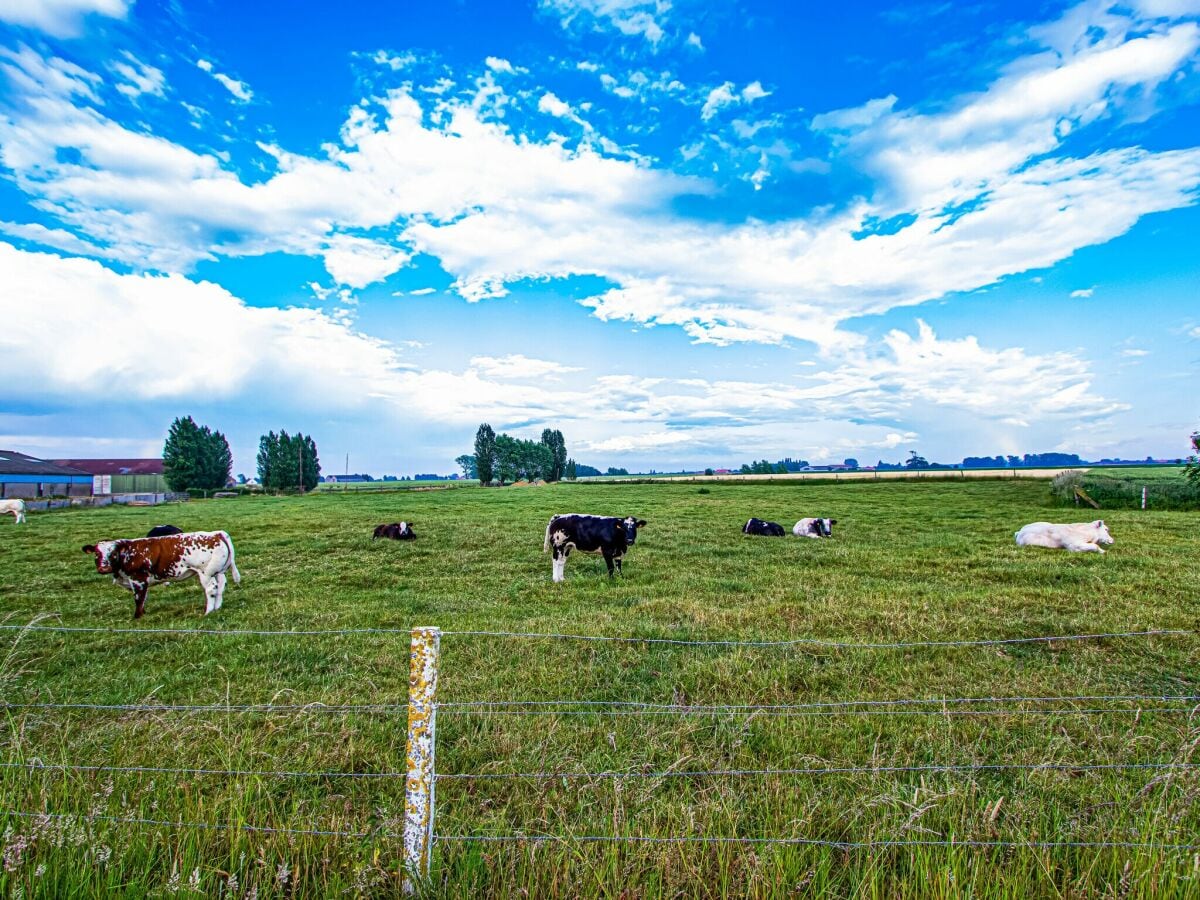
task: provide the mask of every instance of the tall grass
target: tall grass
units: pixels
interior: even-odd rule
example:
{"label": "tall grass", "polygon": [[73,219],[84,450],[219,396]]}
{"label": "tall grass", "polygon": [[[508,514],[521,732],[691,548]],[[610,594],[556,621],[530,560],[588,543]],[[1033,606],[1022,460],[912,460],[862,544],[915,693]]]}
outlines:
{"label": "tall grass", "polygon": [[1141,509],[1144,489],[1147,508],[1157,510],[1178,510],[1191,511],[1200,510],[1200,483],[1194,483],[1185,478],[1180,469],[1172,469],[1165,472],[1151,470],[1128,474],[1124,473],[1065,471],[1051,480],[1051,492],[1060,505],[1089,508],[1076,494],[1077,487],[1098,504],[1100,509]]}
{"label": "tall grass", "polygon": [[[1011,534],[1024,523],[1053,516],[1044,483],[1018,481],[788,484],[628,485],[248,498],[151,509],[84,509],[30,515],[28,526],[0,528],[0,611],[16,624],[52,611],[65,624],[131,627],[132,597],[97,574],[78,547],[104,537],[138,535],[159,521],[231,532],[244,579],[207,620],[196,583],[152,588],[143,627],[240,629],[409,628],[659,636],[691,639],[812,637],[883,642],[1195,627],[1193,588],[1200,573],[1191,514],[1106,510],[1116,543],[1105,557],[1016,548]],[[1198,842],[1200,784],[1192,771],[1067,770],[445,781],[438,785],[438,832],[445,835],[558,834],[564,844],[439,843],[426,893],[438,896],[1184,896],[1200,894],[1196,855],[1163,850],[915,847],[847,851],[826,847],[606,844],[570,840],[585,835],[795,837],[837,841],[936,840]],[[8,895],[302,897],[393,894],[399,887],[402,780],[0,769],[0,809],[74,814],[73,820],[6,817],[0,890]],[[582,699],[717,704],[979,696],[1200,693],[1200,644],[1194,636],[964,648],[857,649],[645,646],[447,634],[443,639],[441,701]],[[1147,703],[1140,713],[782,717],[763,714],[516,716],[446,710],[439,716],[438,768],[442,773],[663,771],[933,764],[1191,762],[1200,732],[1190,715],[1155,713]],[[6,702],[403,704],[407,688],[407,635],[283,637],[13,633],[0,684]],[[386,772],[404,768],[404,715],[330,712],[317,707],[301,712],[204,714],[8,709],[1,741],[5,761],[307,772]],[[564,584],[554,585],[540,544],[550,513],[579,510],[648,518],[619,580],[606,579],[602,560],[572,555]],[[803,515],[831,515],[839,520],[832,541],[743,537],[739,528],[750,514],[787,523]],[[369,833],[364,838],[141,826],[83,819],[83,815]],[[411,544],[370,540],[375,523],[411,520],[421,538]]]}

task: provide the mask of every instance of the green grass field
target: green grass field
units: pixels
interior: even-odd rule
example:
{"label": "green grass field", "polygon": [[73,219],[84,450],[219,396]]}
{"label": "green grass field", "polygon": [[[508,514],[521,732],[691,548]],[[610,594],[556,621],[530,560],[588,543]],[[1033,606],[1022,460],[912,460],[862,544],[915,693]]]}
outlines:
{"label": "green grass field", "polygon": [[[1027,521],[1072,519],[1075,510],[1053,509],[1045,482],[1011,481],[580,486],[209,500],[168,507],[78,510],[30,515],[26,527],[0,522],[0,608],[11,626],[53,613],[52,623],[103,627],[259,629],[411,628],[547,632],[697,639],[790,639],[889,642],[1196,628],[1197,514],[1128,510],[1104,514],[1117,541],[1106,556],[1017,549],[1011,534]],[[870,847],[577,842],[572,835],[789,837],[841,842],[934,841],[1200,843],[1200,782],[1194,770],[1064,769],[444,781],[437,786],[437,831],[444,835],[562,834],[564,843],[439,842],[427,891],[431,896],[634,897],[803,896],[866,897],[1200,897],[1200,853],[1156,848]],[[7,708],[3,761],[297,772],[296,776],[0,770],[0,809],[368,834],[361,838],[4,816],[0,890],[7,896],[139,896],[310,897],[396,894],[399,889],[403,781],[302,774],[396,772],[404,768],[404,709],[343,713],[314,706],[304,711],[198,713]],[[687,715],[515,715],[447,708],[438,716],[439,773],[662,772],[930,765],[1189,763],[1200,741],[1200,722],[1177,703],[1095,701],[1047,715],[1017,702],[878,709],[889,715],[782,716],[759,710]],[[697,647],[445,635],[439,700],[595,700],[697,705],[818,703],[868,699],[1200,694],[1200,642],[1194,634],[1044,644],[886,649]],[[4,632],[0,685],[6,703],[195,704],[405,704],[409,639],[403,634],[288,637]],[[137,536],[159,522],[231,533],[244,582],[227,590],[224,608],[206,619],[197,582],[151,588],[146,617],[134,625],[131,595],[97,574],[80,546],[106,537]],[[647,518],[620,580],[609,582],[599,557],[571,556],[565,584],[553,585],[541,540],[548,515],[572,510]],[[838,518],[833,541],[744,538],[739,527],[750,514],[790,524],[810,513]],[[373,525],[403,518],[415,523],[416,543],[371,542]],[[1004,707],[1008,713],[970,716],[951,713]]]}

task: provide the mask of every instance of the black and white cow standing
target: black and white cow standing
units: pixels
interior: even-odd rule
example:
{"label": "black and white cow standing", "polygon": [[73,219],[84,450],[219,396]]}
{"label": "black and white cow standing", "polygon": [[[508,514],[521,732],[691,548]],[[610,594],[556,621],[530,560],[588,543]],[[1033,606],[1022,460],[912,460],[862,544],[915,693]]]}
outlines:
{"label": "black and white cow standing", "polygon": [[780,524],[755,518],[750,518],[744,525],[742,530],[744,534],[759,536],[776,536],[781,537],[785,536],[785,530]]}
{"label": "black and white cow standing", "polygon": [[645,527],[647,522],[631,516],[623,517],[610,517],[582,514],[554,515],[547,525],[544,544],[544,552],[553,551],[553,582],[560,582],[564,580],[566,558],[574,548],[584,552],[603,554],[610,579],[615,572],[621,572],[622,558],[627,551],[636,541],[638,528]]}

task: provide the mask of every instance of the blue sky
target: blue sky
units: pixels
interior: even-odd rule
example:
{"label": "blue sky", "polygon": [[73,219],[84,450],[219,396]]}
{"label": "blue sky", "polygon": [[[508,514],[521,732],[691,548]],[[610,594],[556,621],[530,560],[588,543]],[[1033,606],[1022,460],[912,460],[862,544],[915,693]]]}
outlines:
{"label": "blue sky", "polygon": [[0,445],[48,456],[157,455],[171,417],[189,413],[229,435],[238,471],[251,472],[258,435],[272,428],[313,433],[327,469],[384,472],[450,471],[481,421],[522,436],[560,427],[580,462],[657,469],[737,464],[752,458],[900,460],[913,448],[932,459],[1059,449],[1090,455],[1182,456],[1199,417],[1193,390],[1200,356],[1200,114],[1200,0],[1060,3],[704,3],[681,0],[529,0],[522,2],[294,4],[115,0],[0,0]]}

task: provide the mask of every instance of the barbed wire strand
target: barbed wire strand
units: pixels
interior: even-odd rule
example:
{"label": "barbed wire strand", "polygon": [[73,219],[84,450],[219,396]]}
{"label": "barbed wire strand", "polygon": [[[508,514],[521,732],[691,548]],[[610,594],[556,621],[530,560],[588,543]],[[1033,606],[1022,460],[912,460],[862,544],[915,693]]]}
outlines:
{"label": "barbed wire strand", "polygon": [[[895,642],[880,643],[839,641],[811,638],[770,641],[735,640],[688,640],[646,637],[598,636],[558,633],[451,630],[442,631],[442,636],[472,636],[583,641],[686,646],[780,647],[807,646],[847,649],[895,649],[923,647],[956,647],[1077,641],[1141,637],[1193,635],[1196,631],[1179,629],[1154,630],[970,640]],[[370,634],[411,634],[412,629],[396,628],[369,628],[290,630],[143,628],[116,628],[83,626],[11,625],[3,624],[0,630],[75,633],[236,636],[312,636]]]}
{"label": "barbed wire strand", "polygon": [[297,829],[234,823],[213,823],[164,820],[136,817],[124,817],[93,814],[74,814],[5,810],[0,810],[0,818],[11,816],[23,818],[100,822],[166,827],[182,829],[223,830],[278,834],[313,836],[368,837],[376,834],[380,837],[399,837],[389,832],[381,833],[315,829]]}
{"label": "barbed wire strand", "polygon": [[443,715],[531,716],[535,715],[636,717],[641,716],[678,715],[718,716],[725,714],[741,714],[780,718],[823,718],[828,717],[913,716],[976,717],[1007,715],[1060,715],[1143,714],[1194,714],[1196,707],[1139,706],[1126,708],[1120,707],[1082,708],[1074,707],[1051,708],[967,709],[853,709],[821,710],[731,707],[648,709],[612,709],[598,708],[582,710],[445,710]]}
{"label": "barbed wire strand", "polygon": [[882,840],[853,842],[806,838],[765,837],[685,836],[588,835],[570,836],[544,835],[470,835],[438,834],[433,837],[436,842],[495,842],[500,843],[591,842],[739,844],[757,844],[802,845],[844,850],[914,847],[1027,848],[1036,849],[1071,848],[1090,849],[1112,848],[1121,849],[1153,849],[1167,851],[1200,851],[1200,844],[1173,844],[1146,842],[1106,841],[1090,841],[942,840]]}
{"label": "barbed wire strand", "polygon": [[808,646],[848,649],[891,649],[927,647],[991,646],[1009,644],[1042,643],[1120,638],[1195,634],[1193,630],[1156,630],[973,640],[943,641],[892,642],[884,643],[846,642],[810,638],[770,641],[706,640],[686,640],[659,638],[594,636],[560,633],[507,632],[489,631],[448,631],[442,631],[442,636],[477,636],[519,638],[539,638],[568,640],[692,646],[730,646],[763,647]]}
{"label": "barbed wire strand", "polygon": [[240,769],[180,768],[148,766],[127,766],[32,762],[6,762],[0,762],[0,769],[15,769],[64,771],[191,775],[197,776],[214,775],[237,777],[327,778],[374,779],[405,779],[408,773],[391,771],[379,772],[315,771]]}
{"label": "barbed wire strand", "polygon": [[800,704],[746,704],[722,705],[662,703],[631,701],[579,700],[561,700],[529,701],[525,700],[444,702],[434,704],[440,709],[496,709],[521,707],[538,708],[566,706],[660,709],[665,710],[688,709],[744,709],[748,710],[775,709],[874,707],[942,704],[953,705],[984,703],[1026,703],[1124,701],[1150,701],[1171,702],[1200,701],[1200,695],[1126,695],[1025,696],[901,698],[882,700],[820,701]]}
{"label": "barbed wire strand", "polygon": [[[1057,708],[1023,707],[985,709],[954,709],[922,708],[884,709],[849,707],[843,708],[815,709],[805,706],[732,706],[668,707],[647,709],[593,707],[581,710],[527,709],[450,708],[442,711],[444,715],[469,715],[474,714],[504,716],[554,715],[563,716],[596,715],[619,716],[748,714],[775,717],[848,717],[921,715],[948,716],[1119,714],[1161,713],[1190,714],[1197,710],[1194,706],[1145,706],[1082,708],[1065,706]],[[49,710],[137,712],[228,713],[341,713],[394,714],[407,713],[408,705],[329,705],[318,703],[302,705],[223,705],[58,703],[54,702],[0,702],[0,710]],[[1071,698],[1061,698],[1064,703]]]}
{"label": "barbed wire strand", "polygon": [[1200,769],[1200,763],[1124,763],[1102,764],[1038,763],[1034,764],[937,764],[898,766],[894,765],[765,769],[671,770],[646,772],[638,771],[491,773],[438,773],[434,775],[435,780],[466,780],[521,779],[541,780],[590,778],[635,779],[645,778],[798,775],[813,776],[844,774],[877,774],[984,771],[1073,771],[1156,770],[1177,770],[1192,771]]}

